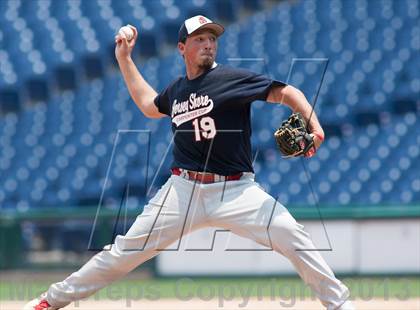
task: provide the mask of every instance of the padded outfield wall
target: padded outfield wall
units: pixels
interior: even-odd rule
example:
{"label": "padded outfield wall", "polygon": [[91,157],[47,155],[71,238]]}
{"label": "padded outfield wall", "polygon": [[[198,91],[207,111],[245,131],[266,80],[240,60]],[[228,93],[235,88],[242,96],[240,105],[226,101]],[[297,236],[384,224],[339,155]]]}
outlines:
{"label": "padded outfield wall", "polygon": [[[347,208],[323,207],[291,208],[290,211],[311,236],[316,246],[336,273],[347,274],[420,274],[420,205],[410,206],[372,206]],[[57,268],[66,267],[75,268],[96,252],[82,246],[88,243],[93,225],[96,221],[93,237],[95,245],[100,248],[112,241],[116,234],[128,229],[138,212],[130,210],[119,216],[117,209],[96,213],[96,208],[80,208],[67,208],[59,213],[49,209],[33,209],[26,212],[1,212],[0,217],[0,268],[5,269],[51,267]],[[207,229],[198,231],[183,238],[158,255],[156,262],[147,264],[138,269],[149,269],[157,275],[167,276],[176,275],[254,275],[295,274],[293,267],[285,258],[266,248],[227,232]],[[28,241],[24,231],[30,224],[50,226],[50,234],[54,235],[61,227],[82,227],[83,234],[69,230],[72,238],[64,238],[66,247],[72,248],[74,241],[83,244],[71,253],[68,249],[60,255],[60,250],[34,251],[28,248]],[[59,259],[54,262],[53,257],[65,257],[65,260]]]}

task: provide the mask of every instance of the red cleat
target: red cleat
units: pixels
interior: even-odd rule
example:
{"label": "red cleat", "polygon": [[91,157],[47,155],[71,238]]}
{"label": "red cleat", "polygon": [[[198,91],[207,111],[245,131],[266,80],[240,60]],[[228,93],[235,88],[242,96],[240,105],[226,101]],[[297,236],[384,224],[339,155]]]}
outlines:
{"label": "red cleat", "polygon": [[31,301],[24,306],[23,310],[58,310],[59,308],[51,306],[45,298],[46,298],[46,292],[39,297]]}

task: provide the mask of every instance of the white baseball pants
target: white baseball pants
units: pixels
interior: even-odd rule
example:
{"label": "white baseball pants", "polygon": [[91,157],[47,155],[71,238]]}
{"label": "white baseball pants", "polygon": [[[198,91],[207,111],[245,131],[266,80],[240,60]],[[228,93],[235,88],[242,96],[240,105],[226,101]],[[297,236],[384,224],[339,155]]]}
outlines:
{"label": "white baseball pants", "polygon": [[52,306],[63,307],[70,303],[87,297],[114,281],[118,280],[136,267],[154,256],[184,235],[201,228],[209,226],[229,230],[238,235],[249,238],[265,246],[270,247],[290,260],[305,283],[309,285],[325,307],[329,309],[338,309],[349,298],[349,291],[345,285],[337,279],[318,251],[296,251],[296,249],[315,249],[309,236],[290,214],[287,209],[268,194],[255,182],[251,173],[246,173],[240,180],[207,184],[202,184],[172,175],[164,185],[145,207],[125,236],[117,236],[110,250],[105,250],[95,255],[80,269],[61,282],[51,285],[47,294],[47,300]]}

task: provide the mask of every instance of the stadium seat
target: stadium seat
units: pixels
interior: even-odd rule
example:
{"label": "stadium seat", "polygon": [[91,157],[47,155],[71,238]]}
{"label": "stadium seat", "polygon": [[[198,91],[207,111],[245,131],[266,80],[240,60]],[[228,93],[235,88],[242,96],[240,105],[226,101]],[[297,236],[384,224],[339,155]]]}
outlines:
{"label": "stadium seat", "polygon": [[[176,50],[166,50],[164,57],[159,55],[165,42],[173,49],[180,22],[189,15],[202,13],[226,23],[226,33],[220,38],[218,62],[250,69],[287,82],[302,89],[312,104],[317,93],[323,66],[307,59],[329,58],[329,63],[318,97],[316,110],[327,134],[326,140],[316,157],[306,161],[281,159],[272,138],[272,132],[290,112],[286,109],[258,102],[252,105],[253,121],[252,143],[257,154],[254,166],[263,187],[286,204],[313,204],[315,200],[306,177],[305,166],[320,204],[335,205],[396,203],[407,204],[420,201],[418,171],[419,141],[413,141],[413,135],[419,136],[417,95],[420,89],[417,60],[420,47],[418,22],[419,12],[418,0],[391,1],[380,5],[374,1],[318,1],[282,2],[265,11],[261,1],[106,1],[43,1],[0,1],[0,182],[5,185],[0,189],[0,205],[6,207],[18,206],[21,211],[33,207],[96,203],[108,174],[110,183],[105,200],[114,205],[127,181],[133,188],[132,205],[140,204],[145,200],[139,196],[154,179],[153,190],[168,176],[170,156],[162,162],[171,140],[170,123],[164,120],[150,120],[143,116],[131,99],[120,75],[111,65],[115,65],[113,37],[120,26],[127,23],[134,24],[141,32],[140,44],[134,51],[140,70],[154,88],[160,91],[173,79],[184,74],[183,61]],[[153,156],[146,158],[149,141]],[[242,16],[239,8],[243,8],[252,15]]]}

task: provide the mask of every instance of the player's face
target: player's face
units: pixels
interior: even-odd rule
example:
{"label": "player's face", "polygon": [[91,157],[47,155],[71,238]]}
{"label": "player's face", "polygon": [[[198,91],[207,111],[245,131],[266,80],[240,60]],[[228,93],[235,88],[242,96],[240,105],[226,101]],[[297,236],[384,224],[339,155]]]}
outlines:
{"label": "player's face", "polygon": [[195,32],[195,33],[188,37],[181,51],[185,58],[185,61],[197,66],[202,69],[210,69],[213,64],[214,63],[217,51],[217,38],[214,33],[207,29],[203,29]]}

